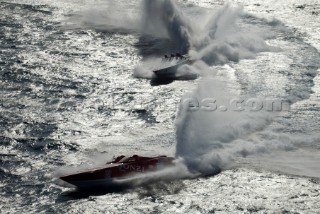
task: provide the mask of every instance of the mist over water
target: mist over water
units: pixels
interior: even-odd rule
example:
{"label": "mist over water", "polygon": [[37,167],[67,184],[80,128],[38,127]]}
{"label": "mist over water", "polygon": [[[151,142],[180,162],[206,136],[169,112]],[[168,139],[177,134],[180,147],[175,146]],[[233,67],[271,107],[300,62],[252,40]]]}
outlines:
{"label": "mist over water", "polygon": [[197,53],[193,53],[195,58],[202,60],[208,64],[208,65],[221,64],[231,61],[237,62],[241,59],[254,57],[259,52],[272,50],[272,48],[266,44],[261,33],[253,31],[243,31],[238,25],[242,15],[244,15],[241,7],[227,4],[217,11],[208,14],[208,22],[201,26],[200,30],[190,38],[192,42],[192,49]]}

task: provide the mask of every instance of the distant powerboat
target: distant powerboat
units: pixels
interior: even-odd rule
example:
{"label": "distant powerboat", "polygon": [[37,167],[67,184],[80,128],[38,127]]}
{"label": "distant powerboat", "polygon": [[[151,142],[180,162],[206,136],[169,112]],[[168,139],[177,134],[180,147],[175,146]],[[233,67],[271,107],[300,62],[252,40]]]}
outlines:
{"label": "distant powerboat", "polygon": [[183,55],[176,53],[176,55],[173,54],[172,53],[170,57],[166,55],[165,56],[162,60],[161,63],[161,67],[154,70],[153,71],[155,75],[159,78],[175,78],[177,77],[176,74],[179,67],[186,64],[191,64],[191,62],[190,58],[187,54]]}
{"label": "distant powerboat", "polygon": [[136,174],[140,174],[159,170],[167,166],[173,165],[174,158],[165,156],[146,157],[142,156],[135,155],[128,157],[122,155],[109,162],[104,165],[97,167],[73,173],[63,175],[59,177],[62,180],[79,188],[85,188],[103,186],[109,186],[115,184],[114,180],[119,180],[129,178]]}

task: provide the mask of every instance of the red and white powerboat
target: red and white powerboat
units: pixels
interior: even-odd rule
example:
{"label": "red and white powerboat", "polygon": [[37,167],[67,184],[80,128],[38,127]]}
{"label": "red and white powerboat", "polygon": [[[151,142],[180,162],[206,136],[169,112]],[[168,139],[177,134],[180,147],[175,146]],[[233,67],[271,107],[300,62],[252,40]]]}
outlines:
{"label": "red and white powerboat", "polygon": [[115,184],[115,181],[123,180],[135,175],[159,170],[164,168],[164,167],[173,165],[174,158],[165,156],[146,157],[135,155],[128,157],[124,156],[120,156],[102,166],[89,169],[77,172],[70,174],[65,174],[59,177],[62,180],[79,188],[84,188],[102,186],[106,186]]}

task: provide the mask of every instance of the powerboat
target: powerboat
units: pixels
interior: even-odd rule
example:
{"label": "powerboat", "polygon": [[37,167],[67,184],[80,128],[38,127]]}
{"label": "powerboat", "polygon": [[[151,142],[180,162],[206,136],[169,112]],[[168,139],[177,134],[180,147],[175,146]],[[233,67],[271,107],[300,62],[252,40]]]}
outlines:
{"label": "powerboat", "polygon": [[176,78],[176,74],[179,67],[186,64],[191,64],[191,61],[188,55],[187,54],[183,55],[176,53],[176,55],[172,54],[171,53],[170,57],[166,55],[165,56],[161,61],[161,67],[157,68],[154,70],[153,71],[157,78],[168,78],[173,79],[171,78]]}
{"label": "powerboat", "polygon": [[147,157],[135,155],[128,157],[121,155],[116,158],[112,161],[105,164],[105,165],[69,174],[65,174],[59,177],[62,180],[79,188],[86,188],[104,186],[111,186],[117,183],[116,181],[123,180],[127,179],[135,175],[159,170],[165,167],[173,165],[174,158],[163,155],[159,156],[151,157]]}

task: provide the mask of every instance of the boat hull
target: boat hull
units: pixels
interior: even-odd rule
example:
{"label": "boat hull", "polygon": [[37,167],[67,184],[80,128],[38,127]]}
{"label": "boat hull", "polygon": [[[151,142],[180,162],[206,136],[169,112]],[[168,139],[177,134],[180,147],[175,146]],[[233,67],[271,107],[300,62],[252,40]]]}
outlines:
{"label": "boat hull", "polygon": [[125,182],[122,182],[135,175],[153,171],[156,171],[173,164],[173,158],[164,156],[150,157],[133,156],[131,160],[122,162],[115,162],[117,161],[110,162],[103,166],[85,170],[85,171],[78,172],[61,176],[60,179],[70,184],[79,188],[87,188],[101,186],[105,186],[126,185]]}
{"label": "boat hull", "polygon": [[156,77],[161,78],[174,78],[178,77],[176,76],[178,68],[183,65],[189,64],[192,62],[189,60],[190,59],[186,57],[178,61],[177,62],[176,64],[159,69],[153,71],[156,76]]}

